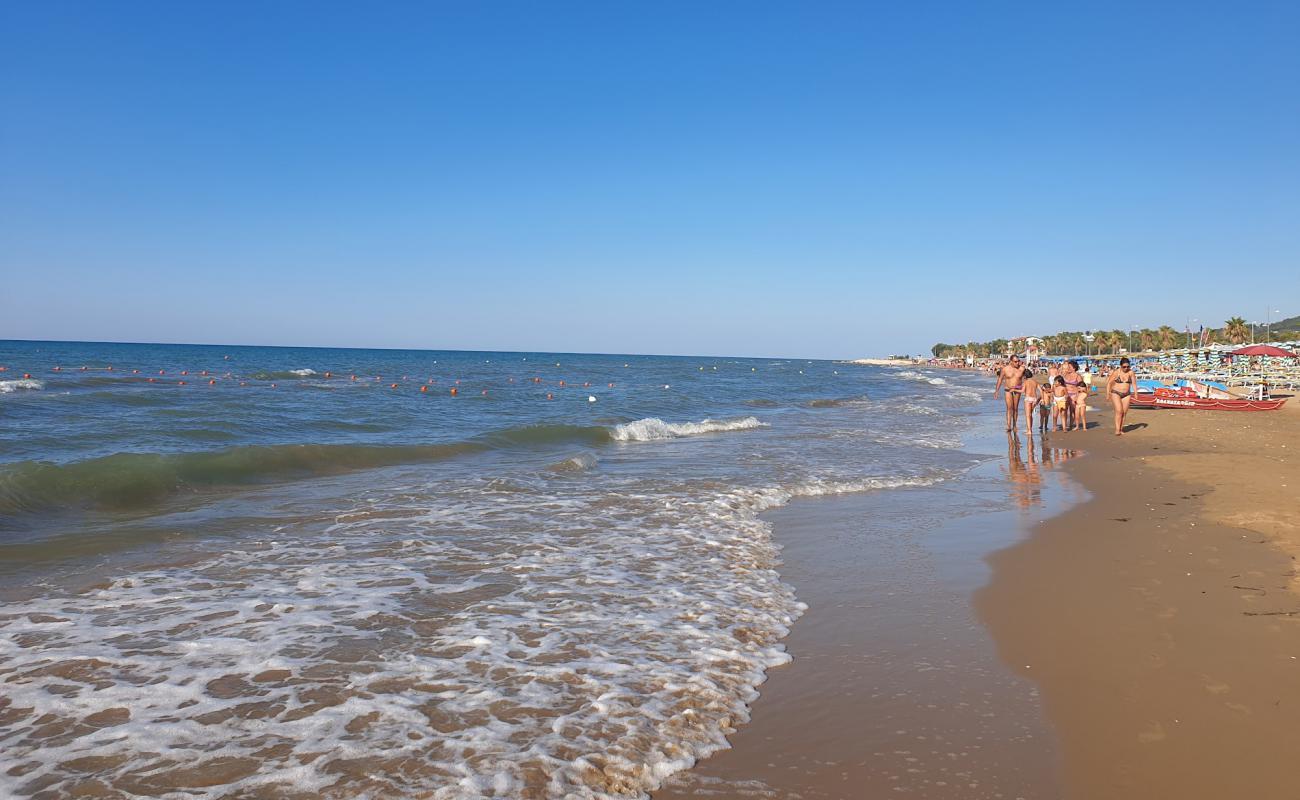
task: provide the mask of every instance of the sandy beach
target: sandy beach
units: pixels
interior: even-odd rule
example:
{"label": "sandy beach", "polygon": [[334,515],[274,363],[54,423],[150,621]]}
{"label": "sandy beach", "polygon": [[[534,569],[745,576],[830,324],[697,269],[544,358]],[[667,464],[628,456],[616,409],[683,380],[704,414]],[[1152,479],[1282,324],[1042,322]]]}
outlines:
{"label": "sandy beach", "polygon": [[1300,474],[1294,454],[1300,449],[1300,410],[1293,401],[1277,413],[1132,411],[1128,436],[1110,435],[1110,410],[1093,416],[1101,424],[1086,432],[1054,435],[1053,440],[1085,448],[1090,456],[1072,463],[1070,474],[1093,494],[1092,500],[1040,526],[1031,538],[993,558],[993,582],[978,594],[977,606],[997,641],[1004,661],[1036,682],[1061,743],[1063,796],[1077,798],[1296,798],[1294,765],[1300,762],[1300,732],[1294,723],[1300,706],[1300,599],[1296,592],[1296,558],[1300,553],[1300,508],[1294,500]]}
{"label": "sandy beach", "polygon": [[[1088,432],[1035,437],[1038,463],[1024,459],[1024,441],[1004,463],[977,468],[963,498],[921,490],[911,497],[858,496],[795,504],[772,516],[788,579],[810,607],[787,641],[794,663],[771,672],[749,722],[730,738],[733,746],[673,780],[655,798],[714,797],[848,798],[877,796],[1075,798],[1296,797],[1292,767],[1300,757],[1294,714],[1300,703],[1300,598],[1296,596],[1295,556],[1300,555],[1300,512],[1288,498],[1300,479],[1292,454],[1300,447],[1300,408],[1271,413],[1133,411],[1126,437],[1110,436],[1110,409],[1093,411]],[[881,543],[879,529],[889,523],[892,503],[911,503],[911,539]],[[962,513],[935,515],[937,501]]]}

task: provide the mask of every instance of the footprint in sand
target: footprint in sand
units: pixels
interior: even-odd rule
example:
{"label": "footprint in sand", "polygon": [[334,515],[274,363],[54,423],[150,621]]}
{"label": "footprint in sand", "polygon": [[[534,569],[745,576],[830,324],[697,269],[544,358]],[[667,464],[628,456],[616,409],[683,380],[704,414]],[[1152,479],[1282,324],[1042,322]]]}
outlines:
{"label": "footprint in sand", "polygon": [[1240,703],[1226,702],[1224,706],[1233,711],[1244,715],[1248,715],[1252,713],[1249,707]]}
{"label": "footprint in sand", "polygon": [[1230,691],[1230,685],[1222,682],[1216,681],[1208,676],[1202,675],[1201,679],[1205,681],[1204,688],[1213,695],[1225,694]]}
{"label": "footprint in sand", "polygon": [[1150,744],[1162,741],[1166,738],[1166,733],[1164,727],[1160,722],[1157,721],[1152,723],[1144,730],[1137,734],[1138,741],[1143,744]]}

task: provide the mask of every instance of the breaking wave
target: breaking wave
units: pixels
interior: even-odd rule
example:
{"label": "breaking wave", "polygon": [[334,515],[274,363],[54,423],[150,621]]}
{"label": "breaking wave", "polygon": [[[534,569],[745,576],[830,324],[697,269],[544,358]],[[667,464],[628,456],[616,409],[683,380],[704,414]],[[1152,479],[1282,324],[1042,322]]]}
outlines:
{"label": "breaking wave", "polygon": [[668,423],[658,418],[647,418],[628,423],[617,425],[610,434],[615,441],[648,441],[670,439],[711,433],[746,430],[767,427],[767,423],[762,422],[754,416],[730,420],[718,420],[706,419],[700,422]]}

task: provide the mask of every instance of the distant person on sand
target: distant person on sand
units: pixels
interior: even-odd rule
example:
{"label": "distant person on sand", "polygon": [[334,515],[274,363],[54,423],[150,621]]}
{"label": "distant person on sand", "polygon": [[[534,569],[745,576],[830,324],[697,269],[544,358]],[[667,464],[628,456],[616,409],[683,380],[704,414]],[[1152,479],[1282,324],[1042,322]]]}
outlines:
{"label": "distant person on sand", "polygon": [[1114,409],[1115,436],[1123,436],[1123,424],[1131,403],[1134,384],[1134,373],[1132,372],[1129,359],[1126,357],[1121,359],[1119,369],[1111,371],[1107,377],[1106,390],[1108,396]]}
{"label": "distant person on sand", "polygon": [[1086,430],[1086,401],[1089,391],[1088,386],[1079,370],[1077,361],[1071,360],[1065,362],[1062,375],[1070,401],[1068,405],[1068,430]]}
{"label": "distant person on sand", "polygon": [[1064,431],[1068,416],[1068,406],[1070,402],[1068,388],[1063,376],[1058,375],[1052,388],[1052,406],[1051,413],[1053,421],[1053,430]]}
{"label": "distant person on sand", "polygon": [[1034,426],[1034,412],[1041,395],[1041,390],[1032,370],[1026,368],[1023,373],[1022,391],[1025,404],[1026,434],[1032,437]]}
{"label": "distant person on sand", "polygon": [[1008,364],[1004,365],[998,372],[998,377],[995,386],[995,398],[1000,388],[1006,383],[1005,398],[1006,431],[1010,432],[1016,430],[1025,367],[1021,362],[1018,355],[1012,355]]}

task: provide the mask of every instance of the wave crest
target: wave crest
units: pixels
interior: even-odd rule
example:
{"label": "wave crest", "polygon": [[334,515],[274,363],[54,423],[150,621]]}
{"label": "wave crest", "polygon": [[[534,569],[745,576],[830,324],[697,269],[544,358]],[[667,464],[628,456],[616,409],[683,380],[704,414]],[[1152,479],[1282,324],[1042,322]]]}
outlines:
{"label": "wave crest", "polygon": [[43,389],[45,385],[43,381],[35,379],[17,379],[11,380],[0,381],[0,393],[9,393],[24,390],[39,390]]}
{"label": "wave crest", "polygon": [[749,416],[744,418],[729,420],[718,420],[706,419],[699,422],[669,423],[659,418],[646,418],[632,422],[618,425],[609,433],[614,441],[646,441],[663,440],[712,433],[745,430],[767,427],[767,423],[762,422],[755,417]]}

